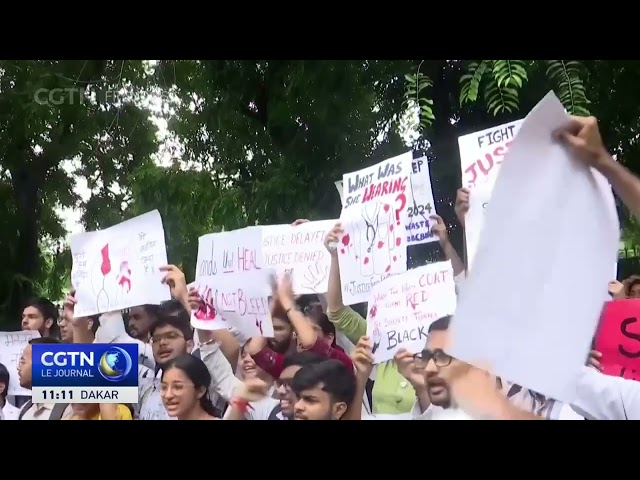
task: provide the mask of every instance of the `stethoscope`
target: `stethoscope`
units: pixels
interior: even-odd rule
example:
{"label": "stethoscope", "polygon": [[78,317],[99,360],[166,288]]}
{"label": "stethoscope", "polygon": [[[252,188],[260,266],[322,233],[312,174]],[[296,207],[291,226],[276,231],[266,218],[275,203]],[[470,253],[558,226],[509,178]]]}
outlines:
{"label": "stethoscope", "polygon": [[[378,218],[378,214],[380,207],[380,203],[375,203],[375,208],[372,215],[370,215],[368,209],[369,205],[364,207],[362,211],[362,216],[366,224],[366,238],[369,243],[369,246],[367,250],[368,253],[371,253],[374,241],[375,241],[379,219]],[[375,227],[374,224],[372,219],[375,219]]]}

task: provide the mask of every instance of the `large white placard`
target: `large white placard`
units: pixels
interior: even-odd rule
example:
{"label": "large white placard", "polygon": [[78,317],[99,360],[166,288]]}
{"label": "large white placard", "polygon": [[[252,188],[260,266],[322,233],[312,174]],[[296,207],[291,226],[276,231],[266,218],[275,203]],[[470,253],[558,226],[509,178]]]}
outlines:
{"label": "large white placard", "polygon": [[167,264],[166,246],[162,222],[159,211],[155,210],[103,230],[76,234],[71,237],[71,250],[73,261],[71,276],[77,302],[75,309],[75,316],[86,316],[123,309],[146,304],[158,304],[171,298],[169,286],[162,284],[164,274],[158,268]]}
{"label": "large white placard", "polygon": [[274,269],[279,277],[288,271],[292,276],[294,293],[299,295],[308,294],[326,293],[328,288],[328,276],[331,263],[331,258],[324,245],[324,240],[327,234],[335,225],[338,220],[325,220],[304,223],[296,226],[286,225],[262,226],[262,252],[265,267]]}
{"label": "large white placard", "polygon": [[[618,226],[612,224],[610,202],[596,180],[598,173],[569,156],[568,151],[552,139],[552,132],[569,122],[564,107],[551,91],[534,109],[525,120],[502,166],[487,209],[474,263],[458,299],[457,311],[451,326],[450,354],[469,363],[488,362],[494,373],[505,379],[561,401],[572,402],[579,375],[588,353],[606,295],[606,284],[611,278],[611,266],[616,259],[619,236]],[[574,284],[580,278],[580,292],[578,297],[567,296],[567,286]],[[549,234],[550,216],[554,228],[553,235]],[[581,241],[575,241],[577,232]]]}
{"label": "large white placard", "polygon": [[198,256],[195,282],[205,305],[200,311],[193,312],[191,322],[195,329],[212,330],[235,328],[246,338],[254,336],[273,337],[273,330],[269,308],[269,297],[271,293],[270,278],[274,273],[273,269],[263,268],[261,251],[262,239],[262,227],[248,227],[233,231],[209,234],[199,238]]}

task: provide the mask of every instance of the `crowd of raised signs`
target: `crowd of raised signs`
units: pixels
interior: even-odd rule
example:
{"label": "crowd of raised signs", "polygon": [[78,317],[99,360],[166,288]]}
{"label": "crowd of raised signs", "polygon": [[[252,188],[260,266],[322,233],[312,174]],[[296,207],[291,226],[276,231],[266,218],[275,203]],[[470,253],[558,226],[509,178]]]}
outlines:
{"label": "crowd of raised signs", "polygon": [[[463,185],[457,192],[455,211],[465,233],[465,252],[456,252],[449,239],[446,223],[436,213],[426,158],[414,159],[411,152],[344,175],[336,185],[343,205],[339,218],[331,220],[299,219],[288,225],[251,226],[200,237],[195,282],[188,285],[179,267],[168,264],[161,216],[156,210],[103,230],[72,236],[72,289],[61,310],[43,297],[27,302],[22,314],[22,332],[0,332],[0,402],[2,419],[37,420],[265,420],[640,419],[640,384],[636,380],[640,334],[636,319],[640,292],[640,277],[615,281],[619,226],[613,193],[635,214],[640,214],[640,180],[606,151],[595,118],[569,116],[552,92],[524,120],[459,137]],[[139,344],[137,404],[32,403],[32,345],[40,343],[135,343]],[[438,242],[443,260],[408,268],[407,246]]]}

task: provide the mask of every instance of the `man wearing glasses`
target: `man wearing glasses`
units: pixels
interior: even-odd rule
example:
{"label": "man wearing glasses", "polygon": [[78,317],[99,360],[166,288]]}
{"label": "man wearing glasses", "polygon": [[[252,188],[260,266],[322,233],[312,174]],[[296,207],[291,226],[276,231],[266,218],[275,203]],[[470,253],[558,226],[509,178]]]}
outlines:
{"label": "man wearing glasses", "polygon": [[[422,352],[413,355],[405,351],[399,351],[395,357],[400,372],[412,385],[416,393],[416,402],[411,413],[411,418],[415,420],[468,420],[475,418],[467,412],[460,408],[452,395],[450,382],[453,378],[461,382],[468,380],[463,376],[457,376],[457,372],[472,370],[479,371],[445,353],[448,342],[448,329],[451,317],[447,316],[437,320],[430,325],[426,347]],[[510,419],[561,419],[560,413],[565,405],[546,398],[522,387],[495,379],[494,384],[489,384],[481,391],[474,391],[472,395],[482,399],[483,411],[474,416],[477,418]],[[474,398],[465,398],[465,403],[476,403]],[[483,410],[486,405],[492,412]]]}

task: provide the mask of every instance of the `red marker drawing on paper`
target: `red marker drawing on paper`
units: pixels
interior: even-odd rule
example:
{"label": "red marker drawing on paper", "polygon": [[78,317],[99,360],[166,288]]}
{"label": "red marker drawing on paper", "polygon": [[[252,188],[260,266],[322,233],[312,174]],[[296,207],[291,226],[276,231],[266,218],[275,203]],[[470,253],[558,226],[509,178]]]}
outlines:
{"label": "red marker drawing on paper", "polygon": [[131,288],[131,281],[130,277],[132,272],[128,265],[128,261],[123,261],[120,265],[120,273],[118,277],[119,278],[118,285],[124,289],[126,293],[130,292]]}
{"label": "red marker drawing on paper", "polygon": [[109,246],[107,243],[101,250],[102,261],[101,266],[101,272],[103,276],[103,277],[107,275],[111,272],[111,264],[109,256]]}

